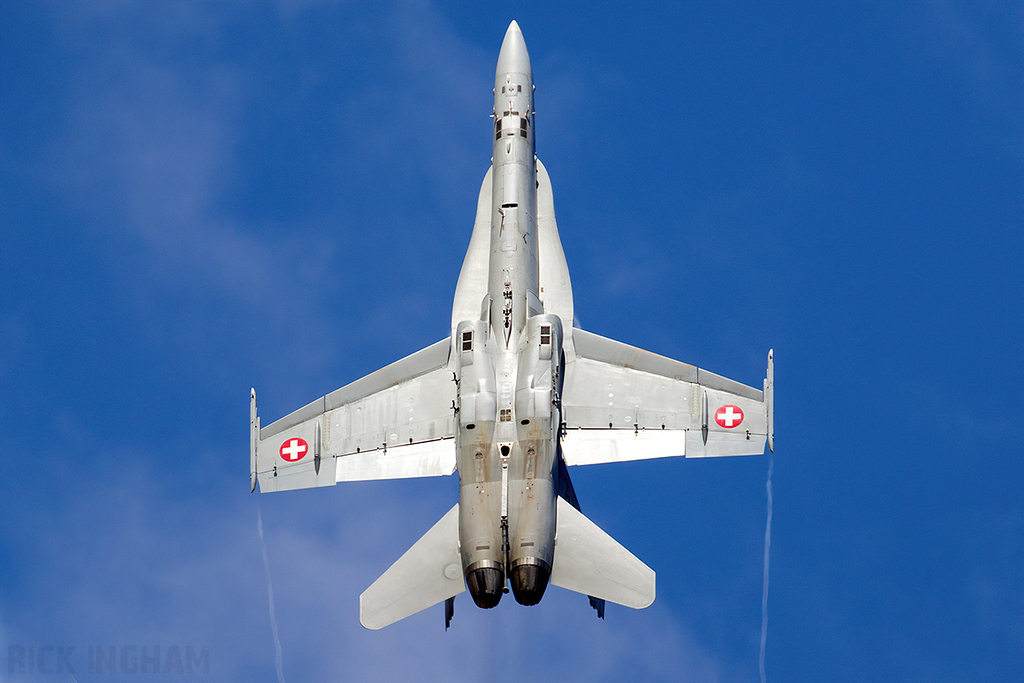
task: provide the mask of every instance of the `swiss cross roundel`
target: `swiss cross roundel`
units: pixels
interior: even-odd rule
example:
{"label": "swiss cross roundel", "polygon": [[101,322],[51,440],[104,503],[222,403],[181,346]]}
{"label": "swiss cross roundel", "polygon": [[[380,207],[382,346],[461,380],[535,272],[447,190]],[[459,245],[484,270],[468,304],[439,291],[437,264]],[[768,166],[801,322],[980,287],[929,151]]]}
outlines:
{"label": "swiss cross roundel", "polygon": [[738,406],[732,405],[724,405],[715,412],[715,420],[718,425],[724,428],[733,428],[742,423],[744,416],[743,412]]}
{"label": "swiss cross roundel", "polygon": [[285,441],[280,448],[280,455],[283,460],[290,462],[295,462],[302,459],[308,452],[309,448],[307,442],[301,438],[292,438]]}

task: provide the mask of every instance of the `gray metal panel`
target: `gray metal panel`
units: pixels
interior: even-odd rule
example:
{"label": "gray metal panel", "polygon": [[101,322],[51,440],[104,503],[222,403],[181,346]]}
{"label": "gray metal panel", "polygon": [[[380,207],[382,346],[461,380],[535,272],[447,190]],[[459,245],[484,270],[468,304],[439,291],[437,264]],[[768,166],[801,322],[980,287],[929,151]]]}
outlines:
{"label": "gray metal panel", "polygon": [[682,456],[686,455],[686,430],[666,429],[648,429],[644,430],[624,429],[569,429],[562,438],[562,450],[564,459],[567,465],[583,465]]}
{"label": "gray metal panel", "polygon": [[[369,396],[383,389],[394,386],[448,365],[450,339],[445,339],[387,366],[325,396],[325,409],[329,410],[357,399]],[[440,398],[433,395],[432,399]]]}
{"label": "gray metal panel", "polygon": [[700,429],[687,431],[686,458],[695,458],[754,455],[760,455],[764,453],[766,435],[762,432],[756,433],[743,430],[731,432],[715,429],[709,431],[707,444],[704,443]]}
{"label": "gray metal panel", "polygon": [[453,335],[458,324],[465,320],[478,320],[481,316],[481,303],[488,291],[488,279],[492,182],[492,168],[489,167],[481,186],[478,197],[477,210],[469,245],[460,273],[454,297],[451,322]]}
{"label": "gray metal panel", "polygon": [[[701,369],[581,330],[575,330],[572,348],[568,350],[562,405],[567,434],[563,444],[567,464],[587,464],[683,455],[693,457],[762,454],[768,427],[763,392]],[[714,417],[718,410],[727,410],[743,417],[734,424],[719,423]]]}
{"label": "gray metal panel", "polygon": [[455,399],[455,384],[448,368],[443,366],[426,374],[411,377],[406,381],[387,387],[368,396],[347,402],[327,412],[325,422],[326,431],[324,440],[330,454],[343,455],[383,448],[388,448],[452,437],[455,431],[453,406]]}
{"label": "gray metal panel", "polygon": [[455,421],[453,409],[457,389],[447,364],[450,341],[445,339],[325,396],[260,431],[255,447],[255,469],[262,492],[329,485],[347,480],[449,475],[454,471],[456,461],[454,443]]}
{"label": "gray metal panel", "polygon": [[456,447],[454,438],[445,438],[391,447],[340,455],[333,458],[337,468],[336,475],[337,482],[348,481],[375,480],[449,475],[456,470]]}
{"label": "gray metal panel", "polygon": [[571,336],[573,325],[573,301],[570,277],[556,223],[552,190],[549,175],[538,157],[537,162],[537,223],[540,297],[544,305],[545,312],[557,315],[563,321],[563,333]]}
{"label": "gray metal panel", "polygon": [[565,422],[568,428],[601,429],[683,429],[691,428],[695,421],[693,387],[699,374],[695,367],[581,330],[574,330],[573,341],[574,353],[567,354],[566,376],[562,399]]}
{"label": "gray metal panel", "polygon": [[578,356],[626,368],[649,373],[680,381],[698,382],[698,368],[688,364],[582,330],[576,330],[573,337],[577,357]]}
{"label": "gray metal panel", "polygon": [[693,384],[671,378],[588,358],[577,357],[575,361],[567,363],[562,402],[564,420],[568,428],[603,429],[632,429],[635,425],[641,429],[686,429],[691,427],[695,420],[691,409]]}
{"label": "gray metal panel", "polygon": [[768,358],[767,375],[764,381],[764,386],[765,406],[767,425],[767,437],[769,449],[774,452],[774,367],[773,356],[774,354],[773,349],[769,351]]}
{"label": "gray metal panel", "polygon": [[276,467],[268,471],[257,473],[261,492],[272,492],[324,486],[332,486],[336,484],[335,458],[323,458],[317,473],[314,461],[311,457],[299,463],[282,467]]}
{"label": "gray metal panel", "polygon": [[389,365],[323,397],[265,427],[260,430],[260,440],[266,439],[336,407],[355,400],[368,396],[381,390],[447,365],[450,339],[444,339],[403,359]]}
{"label": "gray metal panel", "polygon": [[325,413],[324,404],[324,396],[313,401],[307,405],[282,418],[267,426],[260,429],[260,439],[263,440],[280,433],[288,429],[319,415]]}
{"label": "gray metal panel", "polygon": [[748,386],[702,369],[698,369],[698,383],[703,386],[708,388],[722,391],[744,397],[759,402],[763,401],[763,391]]}

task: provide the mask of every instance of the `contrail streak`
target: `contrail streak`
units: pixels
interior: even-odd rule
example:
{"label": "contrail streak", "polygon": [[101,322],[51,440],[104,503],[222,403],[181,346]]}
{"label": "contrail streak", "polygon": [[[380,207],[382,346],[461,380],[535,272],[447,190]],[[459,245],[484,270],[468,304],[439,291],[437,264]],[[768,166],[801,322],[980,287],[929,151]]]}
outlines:
{"label": "contrail streak", "polygon": [[269,613],[275,647],[275,659],[277,676],[279,683],[286,683],[283,674],[282,655],[282,651],[275,614],[273,592],[268,559],[264,538],[260,508],[257,506],[257,528],[261,544],[263,563],[267,588],[269,608]]}
{"label": "contrail streak", "polygon": [[771,480],[773,468],[773,459],[770,454],[766,483],[767,503],[767,515],[765,535],[762,606],[762,622],[759,661],[760,683],[766,683],[765,662],[765,656],[767,635],[768,615],[767,609],[768,605],[769,570],[769,555],[771,535],[772,507],[772,485]]}

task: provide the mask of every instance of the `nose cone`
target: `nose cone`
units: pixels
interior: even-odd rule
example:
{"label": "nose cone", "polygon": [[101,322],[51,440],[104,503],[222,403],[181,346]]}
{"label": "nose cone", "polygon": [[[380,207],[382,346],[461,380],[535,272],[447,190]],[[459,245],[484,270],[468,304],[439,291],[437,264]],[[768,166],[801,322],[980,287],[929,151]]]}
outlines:
{"label": "nose cone", "polygon": [[532,78],[532,68],[524,39],[517,22],[513,20],[507,30],[500,51],[496,71],[497,77],[509,72],[528,74]]}

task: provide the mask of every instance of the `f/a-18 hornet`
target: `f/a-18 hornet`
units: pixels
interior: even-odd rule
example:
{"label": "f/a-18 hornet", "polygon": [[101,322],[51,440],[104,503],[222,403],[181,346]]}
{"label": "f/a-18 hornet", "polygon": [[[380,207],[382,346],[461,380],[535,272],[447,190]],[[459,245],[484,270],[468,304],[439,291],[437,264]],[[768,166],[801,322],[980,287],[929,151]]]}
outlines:
{"label": "f/a-18 hornet", "polygon": [[519,25],[510,23],[498,56],[494,92],[493,158],[480,189],[474,227],[454,296],[450,336],[321,398],[264,428],[259,423],[254,390],[251,397],[251,488],[269,492],[330,485],[350,481],[459,474],[459,501],[359,597],[361,625],[376,630],[442,601],[450,624],[455,596],[466,589],[480,608],[494,608],[508,588],[521,605],[537,605],[549,583],[587,595],[602,618],[606,601],[640,609],[655,599],[655,573],[581,513],[567,467],[673,456],[700,457],[762,454],[766,443],[773,448],[773,365],[770,351],[763,389],[756,389],[687,364],[575,328],[570,277],[557,229],[548,172],[535,155],[534,85],[531,64]]}

